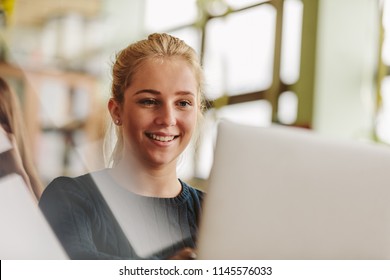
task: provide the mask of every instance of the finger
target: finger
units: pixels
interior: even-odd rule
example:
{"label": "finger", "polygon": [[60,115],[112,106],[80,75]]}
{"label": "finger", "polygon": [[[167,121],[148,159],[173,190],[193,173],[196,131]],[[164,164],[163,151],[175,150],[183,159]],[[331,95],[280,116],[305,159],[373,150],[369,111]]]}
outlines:
{"label": "finger", "polygon": [[173,260],[193,260],[197,258],[197,256],[194,250],[195,249],[189,248],[185,248],[179,251],[169,259]]}

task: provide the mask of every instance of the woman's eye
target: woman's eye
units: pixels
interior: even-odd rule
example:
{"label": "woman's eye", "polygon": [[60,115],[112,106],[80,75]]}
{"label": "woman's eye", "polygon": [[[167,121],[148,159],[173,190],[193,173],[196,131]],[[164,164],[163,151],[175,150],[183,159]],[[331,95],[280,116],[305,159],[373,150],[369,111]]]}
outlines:
{"label": "woman's eye", "polygon": [[184,101],[179,101],[178,104],[180,107],[188,107],[192,105],[190,101],[186,100],[182,100]]}
{"label": "woman's eye", "polygon": [[157,100],[151,99],[142,99],[144,100],[140,100],[139,103],[140,104],[146,106],[151,106],[156,105],[158,104]]}

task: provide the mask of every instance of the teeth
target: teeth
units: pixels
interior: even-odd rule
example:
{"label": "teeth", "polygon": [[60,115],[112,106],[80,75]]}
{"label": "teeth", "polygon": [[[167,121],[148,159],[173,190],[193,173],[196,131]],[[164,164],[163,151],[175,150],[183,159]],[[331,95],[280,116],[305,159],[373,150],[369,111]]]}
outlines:
{"label": "teeth", "polygon": [[150,134],[150,137],[154,140],[160,141],[163,142],[168,142],[173,140],[174,138],[174,136],[159,136],[154,134]]}

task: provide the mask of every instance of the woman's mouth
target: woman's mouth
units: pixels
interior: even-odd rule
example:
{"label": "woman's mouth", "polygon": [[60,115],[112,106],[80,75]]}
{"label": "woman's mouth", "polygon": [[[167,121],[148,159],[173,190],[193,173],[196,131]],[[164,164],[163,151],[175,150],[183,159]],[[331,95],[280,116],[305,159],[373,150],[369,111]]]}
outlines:
{"label": "woman's mouth", "polygon": [[164,135],[159,135],[151,133],[145,133],[147,137],[153,140],[155,140],[161,142],[170,142],[177,138],[179,136],[172,135],[168,135],[162,136]]}

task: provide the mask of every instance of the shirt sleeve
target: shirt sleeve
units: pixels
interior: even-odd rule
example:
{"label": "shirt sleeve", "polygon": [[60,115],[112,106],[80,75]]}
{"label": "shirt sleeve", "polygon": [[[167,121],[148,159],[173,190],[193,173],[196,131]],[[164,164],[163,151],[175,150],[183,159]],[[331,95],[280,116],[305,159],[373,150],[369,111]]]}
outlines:
{"label": "shirt sleeve", "polygon": [[45,190],[39,202],[39,206],[65,250],[71,259],[118,259],[120,258],[100,251],[96,248],[93,238],[93,232],[92,228],[94,220],[96,217],[96,210],[87,192],[78,186],[74,179],[66,177],[59,177],[50,183]]}

